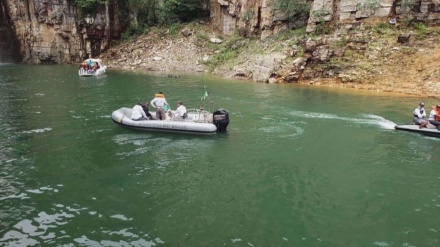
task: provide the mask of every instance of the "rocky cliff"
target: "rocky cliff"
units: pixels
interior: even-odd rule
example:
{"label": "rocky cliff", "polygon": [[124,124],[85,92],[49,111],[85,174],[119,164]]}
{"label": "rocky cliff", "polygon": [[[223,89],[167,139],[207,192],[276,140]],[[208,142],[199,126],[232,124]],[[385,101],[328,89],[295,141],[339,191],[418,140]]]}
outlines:
{"label": "rocky cliff", "polygon": [[255,34],[263,39],[286,29],[293,29],[298,27],[307,25],[307,31],[310,32],[314,31],[317,25],[329,23],[350,23],[369,19],[392,18],[398,18],[403,19],[414,16],[416,21],[423,21],[436,24],[440,21],[440,1],[436,0],[298,0],[297,3],[309,4],[310,8],[309,12],[304,14],[300,12],[288,14],[278,8],[276,9],[273,4],[277,0],[211,0],[211,16],[214,23],[218,30],[227,35],[238,33],[244,33]]}
{"label": "rocky cliff", "polygon": [[[356,56],[374,60],[383,53],[374,54],[375,50],[385,48],[375,46],[374,42],[378,42],[386,31],[380,30],[377,34],[375,26],[391,27],[389,37],[396,36],[388,45],[403,46],[415,46],[415,40],[431,35],[424,34],[426,26],[436,26],[440,20],[440,1],[436,0],[316,0],[312,1],[302,0],[311,5],[306,16],[296,13],[288,15],[282,11],[273,7],[274,0],[211,0],[212,9],[211,14],[215,27],[223,33],[229,35],[240,33],[252,33],[264,41],[283,30],[294,29],[299,26],[306,27],[306,31],[309,35],[302,37],[291,36],[291,42],[274,43],[273,47],[268,45],[262,54],[250,57],[237,62],[231,69],[218,66],[216,70],[234,77],[242,77],[260,82],[298,82],[302,80],[313,80],[313,78],[336,78],[344,82],[360,82],[367,74],[358,72],[362,70],[357,65]],[[284,51],[280,53],[275,46],[285,46]]]}
{"label": "rocky cliff", "polygon": [[[1,50],[0,57],[19,57],[21,61],[28,63],[75,63],[89,57],[96,57],[108,48],[111,40],[119,38],[123,30],[118,13],[118,7],[116,1],[108,1],[92,14],[88,15],[79,11],[74,4],[74,0],[1,0],[0,5],[0,44]],[[352,28],[362,21],[379,19],[387,21],[393,19],[401,22],[415,16],[413,20],[436,24],[440,19],[440,2],[436,0],[299,0],[295,2],[310,6],[309,10],[302,9],[296,13],[286,13],[281,9],[273,7],[276,0],[210,0],[211,22],[222,35],[240,34],[244,36],[255,36],[263,40],[276,34],[283,30],[307,27],[307,32],[313,32],[319,28],[341,29],[340,34]]]}
{"label": "rocky cliff", "polygon": [[[99,56],[100,52],[107,48],[111,39],[119,36],[121,29],[114,14],[117,7],[111,4],[107,4],[96,12],[93,16],[83,14],[75,7],[72,0],[34,0],[30,1],[12,0],[3,0],[0,4],[2,21],[0,25],[1,33],[6,35],[0,35],[0,43],[2,46],[2,50],[17,50],[21,61],[28,63],[40,64],[43,63],[70,63],[77,62],[89,57]],[[10,56],[13,54],[4,54],[4,56]]]}

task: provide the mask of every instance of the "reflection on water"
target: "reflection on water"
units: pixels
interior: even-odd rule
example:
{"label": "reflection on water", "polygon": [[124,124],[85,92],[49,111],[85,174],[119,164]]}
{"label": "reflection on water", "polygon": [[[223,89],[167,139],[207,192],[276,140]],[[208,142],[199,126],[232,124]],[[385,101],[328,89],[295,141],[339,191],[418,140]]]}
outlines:
{"label": "reflection on water", "polygon": [[[222,80],[202,75],[183,75],[177,79],[158,74],[136,73],[110,70],[104,78],[78,78],[75,66],[32,66],[11,64],[0,67],[0,159],[0,246],[221,246],[438,246],[440,228],[438,224],[440,201],[438,168],[440,140],[394,130],[394,124],[409,122],[414,104],[413,99],[374,95],[359,95],[293,85],[273,85]],[[167,133],[138,132],[122,128],[111,121],[110,112],[124,106],[130,107],[139,101],[150,101],[156,91],[165,91],[168,103],[183,100],[188,108],[198,108],[205,88],[212,92],[216,106],[229,110],[231,121],[227,133],[210,136],[196,136]],[[417,99],[430,105],[430,99]]]}

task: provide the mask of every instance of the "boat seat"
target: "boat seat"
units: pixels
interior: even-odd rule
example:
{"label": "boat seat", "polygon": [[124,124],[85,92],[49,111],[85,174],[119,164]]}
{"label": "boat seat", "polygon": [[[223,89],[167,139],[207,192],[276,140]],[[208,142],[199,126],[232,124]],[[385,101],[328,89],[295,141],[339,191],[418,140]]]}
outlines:
{"label": "boat seat", "polygon": [[432,123],[428,123],[426,126],[426,128],[431,129],[437,129],[437,127],[436,126],[431,124]]}

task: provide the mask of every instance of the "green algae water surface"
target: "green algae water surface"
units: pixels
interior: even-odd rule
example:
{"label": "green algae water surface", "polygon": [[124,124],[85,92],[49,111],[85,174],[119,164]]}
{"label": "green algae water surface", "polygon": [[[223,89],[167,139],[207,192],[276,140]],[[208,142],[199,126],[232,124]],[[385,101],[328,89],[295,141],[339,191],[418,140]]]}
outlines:
{"label": "green algae water surface", "polygon": [[[440,140],[393,129],[395,123],[409,123],[413,109],[422,100],[429,106],[440,103],[434,100],[289,85],[273,85],[221,79],[204,75],[181,75],[177,78],[161,74],[151,74],[108,70],[107,75],[97,78],[78,78],[76,66],[33,66],[0,64],[0,246],[295,246],[440,246]],[[212,94],[216,108],[225,108],[229,113],[231,121],[227,133],[210,136],[196,136],[179,134],[138,132],[115,125],[110,118],[111,112],[123,106],[131,107],[137,102],[150,101],[156,92],[163,91],[172,108],[179,99],[189,108],[198,108],[205,89]]]}

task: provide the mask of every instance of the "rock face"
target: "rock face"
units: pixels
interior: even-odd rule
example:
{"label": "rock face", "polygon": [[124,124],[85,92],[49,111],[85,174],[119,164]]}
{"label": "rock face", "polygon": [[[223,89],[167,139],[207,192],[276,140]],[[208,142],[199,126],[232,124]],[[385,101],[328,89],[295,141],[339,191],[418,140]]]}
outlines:
{"label": "rock face", "polygon": [[[10,30],[10,36],[0,36],[0,44],[6,44],[14,43],[18,44],[16,48],[19,54],[20,60],[26,63],[32,63],[36,64],[47,63],[75,63],[87,58],[98,56],[102,50],[107,48],[112,34],[117,36],[120,32],[121,28],[116,24],[119,22],[112,22],[113,17],[109,14],[116,6],[107,4],[104,9],[96,10],[97,14],[93,16],[88,15],[84,16],[75,7],[72,0],[35,0],[31,1],[11,0],[3,0],[1,3],[2,19],[8,19],[10,22],[1,22],[0,27],[1,30]],[[112,27],[110,23],[116,23]]]}
{"label": "rock face", "polygon": [[[288,20],[288,16],[285,15],[272,10],[271,4],[271,0],[211,0],[211,17],[215,26],[224,34],[229,35],[238,33],[244,36],[253,35],[257,35],[264,39],[266,37],[270,36],[288,28],[295,24]],[[295,21],[306,23],[308,19],[301,19]]]}
{"label": "rock face", "polygon": [[364,19],[368,19],[394,17],[403,17],[410,9],[418,20],[437,24],[440,20],[440,5],[438,1],[428,0],[414,0],[410,1],[394,0],[304,0],[304,3],[309,3],[311,7],[309,13],[305,16],[298,15],[294,18],[289,18],[285,14],[275,11],[271,4],[274,0],[211,0],[211,17],[215,26],[224,34],[228,35],[237,34],[257,34],[262,39],[287,29],[293,29],[306,23],[308,32],[314,31],[317,25],[329,22],[340,23],[350,22]]}
{"label": "rock face", "polygon": [[[28,63],[75,63],[90,57],[95,57],[108,48],[111,40],[119,38],[123,30],[120,23],[123,17],[118,15],[118,8],[117,1],[106,1],[105,5],[95,11],[93,15],[85,15],[76,8],[73,0],[1,0],[0,5],[0,57],[18,57],[22,61]],[[307,27],[307,32],[313,32],[327,23],[341,27],[345,25],[350,26],[362,20],[386,20],[390,18],[397,19],[397,24],[404,19],[409,10],[414,17],[418,20],[436,24],[440,21],[440,3],[436,0],[413,0],[409,1],[397,0],[297,0],[301,2],[310,4],[310,11],[303,11],[290,17],[281,11],[275,10],[273,4],[274,0],[210,0],[211,23],[223,34],[228,35],[239,34],[243,36],[256,36],[263,40],[283,30]],[[316,54],[322,61],[333,55],[320,47]],[[188,37],[192,33],[184,32],[183,36]]]}

